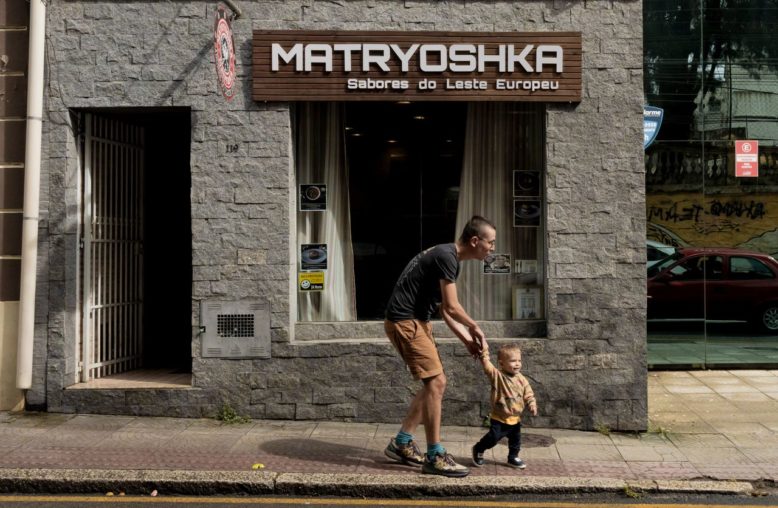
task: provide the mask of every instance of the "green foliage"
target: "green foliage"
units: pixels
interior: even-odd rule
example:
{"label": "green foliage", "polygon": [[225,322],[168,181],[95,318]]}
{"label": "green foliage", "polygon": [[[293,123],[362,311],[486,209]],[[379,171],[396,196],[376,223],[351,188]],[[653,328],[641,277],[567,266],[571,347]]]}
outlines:
{"label": "green foliage", "polygon": [[252,420],[247,417],[239,415],[228,403],[224,403],[223,407],[216,415],[216,419],[225,423],[226,424],[241,424],[248,423]]}
{"label": "green foliage", "polygon": [[610,435],[610,428],[606,425],[601,423],[597,423],[594,427],[595,430],[600,433],[607,436]]}
{"label": "green foliage", "polygon": [[664,428],[660,425],[656,425],[651,423],[649,423],[648,433],[653,433],[660,434],[663,438],[668,439],[668,430]]}
{"label": "green foliage", "polygon": [[625,485],[623,488],[623,492],[625,496],[630,498],[633,499],[638,499],[643,497],[642,493],[633,489],[629,485]]}

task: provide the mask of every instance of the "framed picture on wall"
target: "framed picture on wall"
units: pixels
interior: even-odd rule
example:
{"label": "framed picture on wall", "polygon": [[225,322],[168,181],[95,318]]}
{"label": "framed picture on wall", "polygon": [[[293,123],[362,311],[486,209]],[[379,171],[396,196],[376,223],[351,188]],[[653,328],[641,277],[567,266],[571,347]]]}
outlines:
{"label": "framed picture on wall", "polygon": [[327,270],[327,244],[301,244],[301,271],[312,271]]}
{"label": "framed picture on wall", "polygon": [[537,273],[537,260],[530,260],[526,259],[522,260],[518,258],[515,262],[515,266],[514,271],[520,274],[532,274]]}
{"label": "framed picture on wall", "polygon": [[325,184],[300,184],[299,205],[299,211],[325,211],[327,206],[327,189]]}
{"label": "framed picture on wall", "polygon": [[540,198],[540,171],[513,170],[513,197],[531,197]]}
{"label": "framed picture on wall", "polygon": [[541,287],[531,287],[521,286],[513,288],[513,319],[518,320],[542,319],[541,294]]}
{"label": "framed picture on wall", "polygon": [[513,217],[514,227],[536,227],[540,225],[541,213],[541,200],[519,199],[515,199],[513,203],[514,212]]}
{"label": "framed picture on wall", "polygon": [[488,255],[484,260],[483,265],[483,274],[511,274],[511,254],[498,254],[496,253]]}

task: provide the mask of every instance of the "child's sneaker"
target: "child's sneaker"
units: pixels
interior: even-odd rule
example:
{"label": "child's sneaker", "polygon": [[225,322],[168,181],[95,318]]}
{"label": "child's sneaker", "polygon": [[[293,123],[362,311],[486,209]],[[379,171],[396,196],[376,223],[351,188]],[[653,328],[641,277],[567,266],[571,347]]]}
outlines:
{"label": "child's sneaker", "polygon": [[526,465],[520,458],[516,457],[509,457],[507,463],[510,466],[519,469],[525,469]]}
{"label": "child's sneaker", "polygon": [[385,450],[385,455],[394,460],[410,465],[421,465],[424,461],[424,456],[413,440],[406,444],[398,444],[394,438],[389,443]]}
{"label": "child's sneaker", "polygon": [[430,460],[426,454],[422,468],[422,473],[440,475],[450,477],[466,477],[470,472],[468,468],[455,462],[452,456],[447,453],[442,454],[436,454],[434,459]]}
{"label": "child's sneaker", "polygon": [[484,462],[484,456],[482,452],[478,452],[476,451],[476,447],[475,444],[472,448],[472,462],[473,466],[478,467],[479,467],[483,466]]}

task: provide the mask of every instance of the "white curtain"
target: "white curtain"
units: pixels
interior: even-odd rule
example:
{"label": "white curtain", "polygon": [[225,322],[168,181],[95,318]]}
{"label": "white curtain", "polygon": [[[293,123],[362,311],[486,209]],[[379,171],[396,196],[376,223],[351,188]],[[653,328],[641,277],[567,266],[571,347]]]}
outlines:
{"label": "white curtain", "polygon": [[[457,237],[473,214],[484,216],[495,224],[497,232],[495,254],[511,254],[511,274],[483,274],[483,263],[464,262],[457,283],[459,299],[465,309],[475,320],[512,320],[512,287],[520,283],[537,283],[542,264],[539,228],[513,228],[513,170],[543,171],[543,111],[539,106],[513,103],[488,103],[470,103],[468,107],[463,163],[457,212],[456,231]],[[538,275],[532,275],[530,281],[513,273],[516,259],[538,259]]]}
{"label": "white curtain", "polygon": [[[308,292],[298,291],[298,320],[303,321],[351,321],[356,319],[353,251],[352,247],[349,193],[349,180],[345,149],[345,110],[341,103],[298,103],[295,130],[295,148],[296,182],[294,192],[297,197],[297,243],[298,271],[300,267],[300,246],[304,244],[327,244],[327,265],[323,292]],[[325,211],[299,211],[299,188],[300,184],[326,184],[327,205]]]}

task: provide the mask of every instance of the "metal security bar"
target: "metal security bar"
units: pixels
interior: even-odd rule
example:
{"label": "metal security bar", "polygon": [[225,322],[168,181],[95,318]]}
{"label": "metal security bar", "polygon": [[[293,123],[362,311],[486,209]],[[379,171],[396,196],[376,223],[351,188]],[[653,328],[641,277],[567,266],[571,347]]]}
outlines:
{"label": "metal security bar", "polygon": [[83,322],[81,382],[103,377],[140,367],[142,358],[143,264],[143,128],[114,119],[87,113],[85,117],[83,200],[84,209],[83,268]]}

